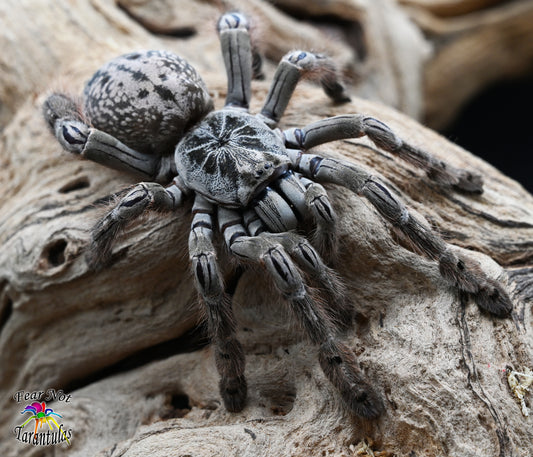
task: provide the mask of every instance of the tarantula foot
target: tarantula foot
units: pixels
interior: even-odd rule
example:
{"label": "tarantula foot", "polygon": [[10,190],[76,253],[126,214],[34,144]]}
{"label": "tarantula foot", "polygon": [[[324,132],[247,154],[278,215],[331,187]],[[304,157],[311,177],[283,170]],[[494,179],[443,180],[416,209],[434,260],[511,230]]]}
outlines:
{"label": "tarantula foot", "polygon": [[359,385],[351,391],[342,396],[344,402],[351,412],[360,417],[367,419],[375,419],[381,415],[384,411],[384,406],[380,397],[367,385]]}
{"label": "tarantula foot", "polygon": [[323,88],[326,94],[332,99],[334,103],[341,104],[350,102],[351,100],[350,96],[346,92],[344,86],[339,82],[335,80],[328,79],[324,79],[322,82]]}
{"label": "tarantula foot", "polygon": [[454,186],[456,189],[467,192],[480,194],[483,193],[483,180],[482,176],[476,173],[470,172],[465,170],[461,170],[458,174],[458,182]]}
{"label": "tarantula foot", "polygon": [[240,412],[245,406],[247,394],[247,384],[244,376],[240,376],[233,378],[221,378],[219,385],[219,389],[226,409],[230,412]]}
{"label": "tarantula foot", "polygon": [[455,168],[441,161],[436,161],[427,172],[428,177],[438,183],[445,185],[450,185],[454,188],[460,191],[479,194],[483,193],[483,179],[481,175],[470,171]]}
{"label": "tarantula foot", "polygon": [[96,224],[92,231],[91,241],[86,256],[86,260],[89,267],[92,271],[97,271],[109,263],[111,256],[112,244],[121,228],[121,224],[116,220],[111,220],[107,218],[104,218]]}
{"label": "tarantula foot", "polygon": [[481,289],[475,294],[473,294],[473,298],[479,306],[497,317],[505,317],[509,316],[513,309],[513,305],[511,300],[507,293],[494,281],[488,281],[487,285]]}
{"label": "tarantula foot", "polygon": [[319,350],[319,362],[325,375],[336,388],[348,409],[354,414],[360,417],[368,419],[374,419],[381,415],[384,410],[384,406],[380,397],[370,386],[359,369],[353,351],[342,343],[331,339],[321,344]]}
{"label": "tarantula foot", "polygon": [[498,317],[505,317],[509,315],[513,308],[512,302],[510,298],[503,288],[495,281],[487,277],[478,263],[466,258],[458,258],[448,250],[443,253],[439,259],[441,275],[445,278],[461,291],[469,293],[476,302],[481,308]]}

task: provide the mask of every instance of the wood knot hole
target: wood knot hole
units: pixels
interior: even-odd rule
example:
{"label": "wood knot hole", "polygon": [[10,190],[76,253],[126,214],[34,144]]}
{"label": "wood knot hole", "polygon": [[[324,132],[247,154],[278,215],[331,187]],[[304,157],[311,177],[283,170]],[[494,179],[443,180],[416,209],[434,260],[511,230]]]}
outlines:
{"label": "wood knot hole", "polygon": [[65,252],[68,244],[66,240],[62,239],[59,239],[54,241],[47,245],[43,253],[43,257],[51,267],[56,267],[61,265],[65,263],[66,259]]}

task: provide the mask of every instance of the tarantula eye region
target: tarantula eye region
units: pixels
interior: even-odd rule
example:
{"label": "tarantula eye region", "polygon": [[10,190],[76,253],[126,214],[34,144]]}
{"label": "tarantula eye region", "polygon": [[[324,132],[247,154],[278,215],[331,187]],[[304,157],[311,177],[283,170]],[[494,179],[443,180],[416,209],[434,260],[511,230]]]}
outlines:
{"label": "tarantula eye region", "polygon": [[268,170],[273,167],[271,163],[265,163],[264,165],[256,170],[256,177],[258,178],[262,176],[264,174],[265,170]]}
{"label": "tarantula eye region", "polygon": [[[272,183],[286,175],[290,174],[289,165],[285,163],[273,169],[275,170],[270,177],[266,180],[260,183],[253,192],[250,199],[252,202],[256,200],[260,199],[264,192]],[[269,169],[273,166],[268,163],[264,165],[264,168]]]}

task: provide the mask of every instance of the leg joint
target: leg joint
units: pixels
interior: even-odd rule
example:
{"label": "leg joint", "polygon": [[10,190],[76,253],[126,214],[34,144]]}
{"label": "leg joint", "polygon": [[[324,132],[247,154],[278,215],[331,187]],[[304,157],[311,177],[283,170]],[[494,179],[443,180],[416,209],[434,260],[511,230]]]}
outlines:
{"label": "leg joint", "polygon": [[198,288],[204,297],[219,297],[223,292],[222,280],[221,279],[215,261],[214,254],[210,253],[200,253],[192,257],[192,266]]}
{"label": "leg joint", "polygon": [[286,252],[280,247],[276,246],[268,250],[264,257],[265,263],[272,274],[275,282],[278,288],[286,298],[293,299],[303,299],[306,295],[305,285],[302,278],[296,267],[290,259]]}
{"label": "leg joint", "polygon": [[286,61],[296,66],[301,69],[309,69],[313,68],[316,64],[317,60],[316,55],[312,53],[300,50],[291,51],[284,56],[282,60]]}
{"label": "leg joint", "polygon": [[363,121],[365,133],[377,146],[391,152],[395,152],[401,149],[403,142],[386,124],[372,117],[366,117]]}
{"label": "leg joint", "polygon": [[306,135],[303,129],[297,128],[294,128],[283,131],[284,135],[286,146],[292,148],[304,149],[305,139]]}
{"label": "leg joint", "polygon": [[249,28],[248,20],[246,18],[243,14],[236,12],[228,13],[221,16],[218,22],[217,27],[219,33],[229,30],[235,29],[248,30]]}
{"label": "leg joint", "polygon": [[394,224],[402,226],[406,224],[409,220],[410,215],[406,207],[391,193],[387,187],[371,178],[369,178],[364,184],[360,192],[372,203],[385,218]]}
{"label": "leg joint", "polygon": [[69,120],[62,119],[55,122],[55,133],[58,140],[62,147],[69,152],[78,154],[82,154],[86,145],[90,131],[89,127],[84,123],[77,120]]}

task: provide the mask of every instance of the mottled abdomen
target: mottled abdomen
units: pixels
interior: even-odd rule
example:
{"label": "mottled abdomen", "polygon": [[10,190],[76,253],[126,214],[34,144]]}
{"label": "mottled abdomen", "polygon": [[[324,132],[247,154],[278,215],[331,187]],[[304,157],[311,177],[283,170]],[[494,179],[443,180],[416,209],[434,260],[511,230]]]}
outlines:
{"label": "mottled abdomen", "polygon": [[107,63],[96,72],[86,85],[84,92],[84,112],[93,126],[114,136],[132,148],[144,152],[160,154],[170,154],[185,131],[213,109],[213,104],[203,81],[194,68],[183,59],[169,52],[161,51],[142,51],[123,55]]}

